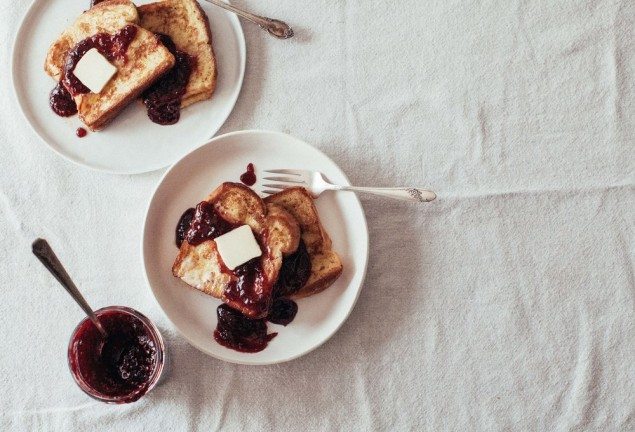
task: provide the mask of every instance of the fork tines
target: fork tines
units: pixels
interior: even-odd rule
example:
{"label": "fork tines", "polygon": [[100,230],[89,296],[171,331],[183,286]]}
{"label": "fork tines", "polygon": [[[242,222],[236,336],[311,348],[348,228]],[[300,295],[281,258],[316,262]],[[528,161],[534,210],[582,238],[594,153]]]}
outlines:
{"label": "fork tines", "polygon": [[[278,183],[263,184],[262,188],[270,188],[261,191],[266,194],[274,194],[281,190],[300,185],[308,185],[307,181],[308,177],[302,170],[284,169],[273,169],[263,171],[269,174],[284,174],[287,176],[276,176],[264,177],[263,180],[268,180],[274,182],[282,182]],[[270,190],[272,189],[278,189],[276,190]]]}

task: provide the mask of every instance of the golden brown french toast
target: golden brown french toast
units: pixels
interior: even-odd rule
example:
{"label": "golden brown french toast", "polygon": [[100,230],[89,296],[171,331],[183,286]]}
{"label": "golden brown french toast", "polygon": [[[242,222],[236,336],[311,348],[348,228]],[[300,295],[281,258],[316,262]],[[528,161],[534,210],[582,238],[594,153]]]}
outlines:
{"label": "golden brown french toast", "polygon": [[73,97],[80,119],[93,131],[101,129],[124,108],[135,99],[160,76],[174,65],[174,56],[161,44],[153,33],[136,25],[139,17],[136,8],[131,2],[124,0],[108,0],[98,4],[82,14],[50,47],[45,66],[47,73],[57,80],[64,77],[64,66],[70,54],[79,43],[98,34],[116,35],[127,29],[133,34],[124,52],[109,60],[117,69],[116,73],[99,93],[76,93],[62,81]]}
{"label": "golden brown french toast", "polygon": [[181,108],[193,103],[210,98],[215,88],[217,75],[216,62],[212,46],[212,37],[208,18],[196,0],[165,0],[138,7],[141,26],[153,32],[167,35],[172,39],[178,49],[185,52],[195,59],[194,65],[184,94],[181,100]]}
{"label": "golden brown french toast", "polygon": [[341,274],[343,270],[341,259],[332,249],[332,242],[321,223],[314,201],[310,194],[303,187],[294,187],[282,191],[265,198],[267,205],[274,204],[283,208],[291,214],[300,224],[301,236],[307,248],[311,263],[311,274],[305,285],[291,297],[299,298],[309,296],[320,292],[332,285]]}
{"label": "golden brown french toast", "polygon": [[[284,257],[296,251],[300,240],[300,227],[294,217],[281,207],[272,203],[266,203],[248,187],[237,183],[223,183],[208,196],[205,201],[197,206],[196,213],[190,227],[201,226],[204,221],[210,221],[202,231],[213,233],[203,238],[194,235],[185,237],[172,268],[173,275],[199,290],[222,300],[233,308],[252,318],[260,318],[266,316],[272,300],[273,287],[278,278]],[[262,256],[232,270],[226,267],[218,251],[214,238],[220,233],[245,224],[251,228],[263,252]]]}
{"label": "golden brown french toast", "polygon": [[48,50],[44,68],[47,74],[57,81],[60,81],[67,54],[74,46],[78,42],[97,33],[114,33],[128,24],[138,24],[139,20],[137,9],[133,3],[127,0],[109,0],[97,4],[80,15],[52,44]]}

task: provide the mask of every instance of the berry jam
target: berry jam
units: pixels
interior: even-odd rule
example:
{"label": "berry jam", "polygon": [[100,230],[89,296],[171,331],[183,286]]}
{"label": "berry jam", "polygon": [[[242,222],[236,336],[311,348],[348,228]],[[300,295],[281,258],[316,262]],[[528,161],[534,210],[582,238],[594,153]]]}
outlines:
{"label": "berry jam", "polygon": [[267,345],[269,341],[275,337],[278,333],[267,334],[267,327],[264,319],[251,319],[244,316],[244,315],[225,304],[221,304],[217,309],[218,324],[214,334],[215,340],[220,344],[226,347],[237,351],[251,353],[262,351]]}
{"label": "berry jam", "polygon": [[271,304],[273,287],[268,281],[262,267],[261,258],[257,257],[235,268],[233,272],[237,279],[230,282],[226,286],[222,296],[223,301],[238,309],[251,318],[262,318],[266,316],[269,310]]}
{"label": "berry jam", "polygon": [[76,131],[76,135],[77,137],[82,138],[86,136],[87,134],[87,132],[85,128],[79,127]]}
{"label": "berry jam", "polygon": [[155,337],[149,328],[137,317],[129,313],[116,310],[108,310],[97,315],[108,335],[105,340],[91,320],[85,320],[75,332],[69,351],[69,360],[72,371],[82,379],[85,384],[100,395],[110,398],[122,398],[123,403],[137,400],[146,393],[157,367],[159,354]]}
{"label": "berry jam", "polygon": [[73,73],[77,64],[88,50],[95,48],[112,63],[116,58],[125,61],[125,54],[129,45],[135,37],[137,32],[137,27],[133,25],[127,25],[113,35],[106,33],[98,33],[77,43],[66,56],[66,62],[64,66],[62,83],[72,96],[91,92]]}
{"label": "berry jam", "polygon": [[279,276],[274,288],[274,296],[279,297],[290,296],[296,292],[306,284],[311,274],[311,261],[304,241],[300,240],[298,248],[294,253],[288,256],[284,257]]}
{"label": "berry jam", "polygon": [[189,208],[183,213],[178,222],[175,232],[175,243],[178,248],[180,248],[182,243],[185,238],[186,234],[190,227],[192,219],[194,218],[195,210],[194,208]]}
{"label": "berry jam", "polygon": [[148,116],[152,122],[162,125],[168,125],[176,123],[180,119],[181,100],[185,92],[194,64],[195,59],[186,53],[177,49],[174,43],[170,37],[166,35],[157,33],[158,40],[175,56],[175,65],[150,87],[143,93],[142,98],[147,110]]}
{"label": "berry jam", "polygon": [[[215,238],[230,231],[236,227],[223,219],[214,208],[213,205],[206,201],[202,201],[196,207],[188,229],[183,238],[190,244],[194,246]],[[179,225],[185,224],[184,217],[189,210],[184,213],[177,226],[177,243],[178,237]]]}
{"label": "berry jam", "polygon": [[298,310],[298,307],[296,302],[290,299],[284,298],[278,298],[274,300],[268,315],[267,320],[275,324],[279,324],[285,326],[292,322],[296,315]]}
{"label": "berry jam", "polygon": [[253,163],[249,163],[247,166],[246,172],[241,175],[240,177],[240,181],[244,184],[248,186],[253,186],[256,182],[257,179],[255,173],[255,169]]}
{"label": "berry jam", "polygon": [[71,116],[77,113],[77,106],[70,94],[62,84],[58,83],[50,93],[49,100],[49,104],[54,113],[60,116],[65,117]]}

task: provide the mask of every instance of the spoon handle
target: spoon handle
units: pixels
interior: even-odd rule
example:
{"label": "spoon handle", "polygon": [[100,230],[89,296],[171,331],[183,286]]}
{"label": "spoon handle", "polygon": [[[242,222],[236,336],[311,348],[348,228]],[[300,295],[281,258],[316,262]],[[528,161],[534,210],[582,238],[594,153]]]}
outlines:
{"label": "spoon handle", "polygon": [[287,39],[293,37],[293,31],[289,25],[282,21],[257,15],[229,4],[221,0],[207,0],[208,2],[234,13],[247,20],[258,25],[263,29],[269,32],[271,35],[280,39]]}
{"label": "spoon handle", "polygon": [[50,246],[46,240],[39,238],[32,243],[32,252],[66,290],[77,303],[84,311],[102,334],[106,337],[106,332],[99,321],[91,308],[83,297]]}

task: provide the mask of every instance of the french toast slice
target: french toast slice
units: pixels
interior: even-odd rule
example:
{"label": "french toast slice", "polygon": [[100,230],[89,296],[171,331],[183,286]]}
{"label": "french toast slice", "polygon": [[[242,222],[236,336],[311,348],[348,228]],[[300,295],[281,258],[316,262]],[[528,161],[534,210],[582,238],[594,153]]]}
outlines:
{"label": "french toast slice", "polygon": [[134,26],[136,32],[123,56],[118,56],[110,62],[117,68],[117,73],[105,86],[99,94],[91,93],[78,94],[73,96],[80,119],[93,131],[100,130],[124,108],[133,101],[149,86],[174,65],[175,58],[159,41],[153,33],[136,25],[139,17],[135,5],[125,0],[108,0],[96,5],[81,15],[51,46],[47,55],[45,70],[54,78],[58,80],[62,78],[64,65],[68,54],[77,43],[98,33],[114,34],[128,26]]}
{"label": "french toast slice", "polygon": [[306,189],[299,187],[292,187],[267,197],[265,201],[268,205],[273,204],[280,206],[290,213],[300,223],[301,237],[307,248],[311,264],[311,273],[306,284],[291,297],[300,298],[319,293],[333,284],[343,271],[343,267],[340,257],[332,249],[332,241],[322,225],[313,199]]}
{"label": "french toast slice", "polygon": [[166,0],[139,6],[140,25],[153,32],[167,35],[172,39],[178,49],[185,52],[195,59],[193,68],[181,102],[181,108],[211,97],[215,89],[217,76],[216,61],[212,45],[212,37],[208,18],[196,0]]}
{"label": "french toast slice", "polygon": [[97,4],[80,15],[70,27],[66,28],[58,38],[51,45],[47,53],[44,68],[47,74],[57,81],[61,79],[67,53],[81,40],[98,33],[114,33],[128,24],[139,24],[139,15],[137,9],[133,3],[127,0],[108,0]]}
{"label": "french toast slice", "polygon": [[172,268],[173,275],[180,278],[186,283],[209,295],[221,299],[230,306],[251,318],[262,318],[267,314],[272,298],[274,285],[278,278],[284,257],[296,251],[300,240],[300,227],[292,215],[276,204],[266,203],[248,187],[237,183],[223,183],[206,198],[221,219],[232,226],[249,225],[260,245],[263,253],[259,260],[264,282],[255,285],[252,293],[249,287],[245,288],[248,297],[255,296],[256,300],[231,296],[239,279],[238,268],[233,271],[226,268],[219,254],[214,240],[210,239],[196,245],[190,244],[186,239],[182,243]]}

